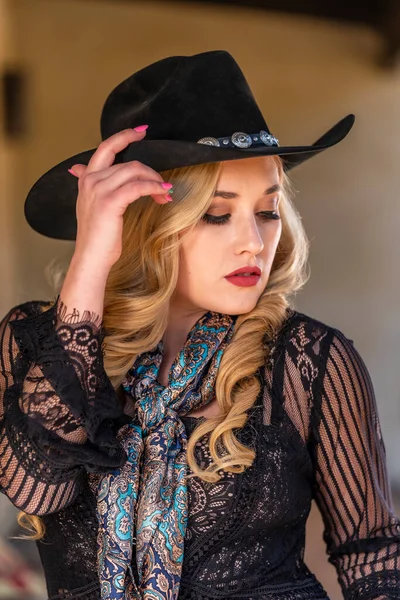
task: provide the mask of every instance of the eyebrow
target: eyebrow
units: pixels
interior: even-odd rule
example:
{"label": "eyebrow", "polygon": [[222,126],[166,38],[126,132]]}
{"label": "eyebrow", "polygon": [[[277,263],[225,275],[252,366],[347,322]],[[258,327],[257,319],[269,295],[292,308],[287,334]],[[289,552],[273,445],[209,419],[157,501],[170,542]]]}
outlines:
{"label": "eyebrow", "polygon": [[[220,190],[216,190],[214,194],[215,197],[232,198],[236,198],[239,196],[237,193]],[[269,195],[278,192],[282,190],[282,188],[280,184],[276,184],[268,188],[264,193],[265,195]]]}

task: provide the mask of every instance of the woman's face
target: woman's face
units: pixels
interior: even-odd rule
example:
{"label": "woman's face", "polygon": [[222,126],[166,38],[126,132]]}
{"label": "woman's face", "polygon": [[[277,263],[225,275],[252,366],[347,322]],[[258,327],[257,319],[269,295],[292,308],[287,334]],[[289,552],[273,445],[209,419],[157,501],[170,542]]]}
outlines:
{"label": "woman's face", "polygon": [[[267,284],[281,232],[281,221],[279,217],[279,174],[277,164],[271,156],[251,159],[228,161],[223,163],[214,198],[210,207],[192,232],[185,235],[180,256],[180,267],[177,287],[170,305],[186,314],[191,314],[207,310],[234,315],[250,312],[256,305],[259,298]],[[225,278],[231,273],[245,266],[250,273],[255,266],[261,270],[260,276],[242,280],[247,286],[237,285],[239,278]]]}

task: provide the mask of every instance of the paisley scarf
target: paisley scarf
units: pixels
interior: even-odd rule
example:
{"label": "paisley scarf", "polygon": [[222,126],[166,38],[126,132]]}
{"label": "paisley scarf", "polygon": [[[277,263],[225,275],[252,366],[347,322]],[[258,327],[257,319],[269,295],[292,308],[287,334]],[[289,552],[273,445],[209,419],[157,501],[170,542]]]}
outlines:
{"label": "paisley scarf", "polygon": [[[163,342],[159,342],[155,349],[139,355],[123,383],[123,389],[135,399],[135,415],[131,423],[121,428],[118,435],[127,455],[125,464],[103,476],[98,486],[97,513],[99,522],[98,545],[98,570],[101,587],[101,598],[109,600],[177,600],[184,553],[184,542],[188,513],[187,488],[187,436],[184,424],[179,417],[209,403],[214,397],[214,386],[222,355],[233,334],[236,317],[209,311],[199,319],[188,334],[185,345],[175,359],[170,371],[167,386],[160,385],[157,378],[163,355]],[[137,554],[132,562],[133,546]]]}

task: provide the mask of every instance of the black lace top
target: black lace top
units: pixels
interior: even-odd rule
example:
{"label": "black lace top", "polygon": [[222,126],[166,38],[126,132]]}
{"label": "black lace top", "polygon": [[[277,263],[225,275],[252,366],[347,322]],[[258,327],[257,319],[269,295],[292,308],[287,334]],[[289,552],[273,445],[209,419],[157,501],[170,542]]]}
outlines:
{"label": "black lace top", "polygon": [[[244,427],[236,432],[242,441],[256,450],[255,463],[242,474],[225,473],[217,484],[208,484],[195,477],[188,480],[189,514],[179,600],[241,599],[246,600],[326,600],[326,592],[304,563],[305,527],[312,498],[316,500],[324,520],[328,559],[335,565],[345,600],[400,600],[400,522],[393,512],[385,464],[385,454],[371,382],[362,360],[350,341],[338,331],[301,314],[290,311],[266,365],[258,374],[264,385]],[[68,318],[57,303],[30,302],[13,308],[0,324],[1,369],[0,376],[0,487],[14,505],[30,514],[41,515],[46,525],[46,535],[38,544],[51,599],[99,600],[99,585],[96,573],[96,486],[100,475],[125,460],[116,438],[117,429],[130,420],[103,369],[102,325],[88,313],[80,319]],[[206,438],[196,446],[197,460],[205,467],[210,459]],[[197,422],[192,416],[182,418],[190,434]]]}

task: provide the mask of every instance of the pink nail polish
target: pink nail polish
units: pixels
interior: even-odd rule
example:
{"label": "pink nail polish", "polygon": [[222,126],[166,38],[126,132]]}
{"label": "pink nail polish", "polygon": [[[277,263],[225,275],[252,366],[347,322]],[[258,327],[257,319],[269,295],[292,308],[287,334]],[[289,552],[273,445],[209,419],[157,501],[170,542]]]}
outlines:
{"label": "pink nail polish", "polygon": [[133,129],[137,132],[141,132],[145,131],[148,127],[148,125],[141,125],[136,127]]}
{"label": "pink nail polish", "polygon": [[174,199],[168,194],[164,196],[166,197],[165,198],[170,202]]}
{"label": "pink nail polish", "polygon": [[173,187],[173,184],[166,182],[164,182],[161,184],[164,189],[169,190]]}
{"label": "pink nail polish", "polygon": [[78,177],[78,176],[72,169],[68,169],[68,172],[72,174],[73,176]]}

